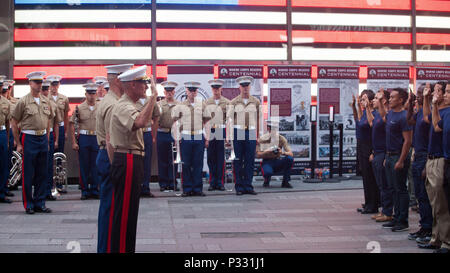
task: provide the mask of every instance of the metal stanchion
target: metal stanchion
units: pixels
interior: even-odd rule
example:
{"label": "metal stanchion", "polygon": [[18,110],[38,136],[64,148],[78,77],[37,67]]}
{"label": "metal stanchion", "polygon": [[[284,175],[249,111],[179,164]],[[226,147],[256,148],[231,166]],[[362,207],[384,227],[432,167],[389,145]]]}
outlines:
{"label": "metal stanchion", "polygon": [[338,126],[339,134],[339,168],[338,172],[339,176],[337,177],[335,177],[341,181],[345,180],[349,180],[351,178],[348,176],[343,176],[343,124],[339,124]]}
{"label": "metal stanchion", "polygon": [[312,105],[310,109],[311,134],[311,140],[310,138],[311,144],[311,173],[309,178],[302,179],[304,183],[321,183],[323,179],[319,179],[314,177],[315,173],[315,170],[317,162],[317,157],[316,150],[317,152],[316,141],[316,135],[317,117],[316,113],[317,109],[317,106],[313,105]]}
{"label": "metal stanchion", "polygon": [[334,106],[330,106],[329,123],[329,158],[330,156],[329,163],[329,178],[325,178],[324,177],[323,182],[332,183],[337,183],[341,181],[338,179],[333,178],[333,160],[334,154],[333,149],[334,139],[333,135],[334,129]]}

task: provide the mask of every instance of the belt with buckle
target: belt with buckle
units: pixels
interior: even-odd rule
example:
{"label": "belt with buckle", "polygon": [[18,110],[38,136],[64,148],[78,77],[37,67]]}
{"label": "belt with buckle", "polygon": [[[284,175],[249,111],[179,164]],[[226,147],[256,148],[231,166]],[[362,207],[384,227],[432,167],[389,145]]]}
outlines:
{"label": "belt with buckle", "polygon": [[62,122],[61,123],[60,121],[59,126],[64,126],[64,121]]}
{"label": "belt with buckle", "polygon": [[222,128],[222,129],[226,128],[226,126],[222,124],[220,125],[216,125],[212,126],[213,129]]}
{"label": "belt with buckle", "polygon": [[53,128],[50,128],[50,132],[53,132]]}
{"label": "belt with buckle", "polygon": [[152,130],[152,128],[150,127],[147,127],[143,128],[143,131],[146,132],[151,132]]}
{"label": "belt with buckle", "polygon": [[46,130],[46,129],[42,130],[22,130],[22,133],[30,135],[41,136],[47,133]]}
{"label": "belt with buckle", "polygon": [[182,133],[180,134],[191,135],[198,135],[203,134],[203,130],[191,131],[184,130],[180,132]]}
{"label": "belt with buckle", "polygon": [[437,159],[443,158],[443,156],[440,156],[428,155],[428,159],[432,160]]}
{"label": "belt with buckle", "polygon": [[145,154],[145,152],[141,150],[133,149],[127,149],[119,148],[115,148],[114,151],[120,153],[124,153],[137,155],[144,156]]}
{"label": "belt with buckle", "polygon": [[3,124],[1,127],[0,125],[0,130],[6,130],[6,128]]}
{"label": "belt with buckle", "polygon": [[171,129],[167,128],[158,128],[157,130],[158,132],[169,133],[171,132]]}
{"label": "belt with buckle", "polygon": [[387,151],[386,153],[388,156],[399,155],[402,153],[396,151],[395,152],[391,152]]}
{"label": "belt with buckle", "polygon": [[96,135],[96,131],[86,130],[79,130],[79,133],[83,135]]}
{"label": "belt with buckle", "polygon": [[106,142],[105,141],[101,141],[99,145],[99,149],[106,149]]}
{"label": "belt with buckle", "polygon": [[248,126],[234,125],[235,130],[236,129],[247,130],[254,130],[257,128],[254,126]]}

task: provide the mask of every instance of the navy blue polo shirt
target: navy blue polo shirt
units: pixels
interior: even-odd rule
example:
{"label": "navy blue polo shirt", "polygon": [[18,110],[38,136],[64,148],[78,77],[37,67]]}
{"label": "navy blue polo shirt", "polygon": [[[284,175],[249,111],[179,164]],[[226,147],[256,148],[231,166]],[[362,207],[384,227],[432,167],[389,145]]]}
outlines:
{"label": "navy blue polo shirt", "polygon": [[371,128],[367,119],[366,109],[365,111],[364,109],[363,114],[359,122],[359,130],[361,141],[367,143],[371,143],[372,141],[372,128]]}
{"label": "navy blue polo shirt", "polygon": [[410,131],[413,129],[408,124],[406,119],[407,111],[403,110],[399,112],[395,112],[391,109],[386,116],[386,150],[389,152],[396,152],[401,153],[404,141],[402,133],[406,131]]}
{"label": "navy blue polo shirt", "polygon": [[430,127],[430,123],[428,123],[424,122],[423,117],[423,110],[422,108],[416,113],[415,113],[413,117],[416,123],[415,122],[413,141],[413,146],[416,153],[423,152],[428,152],[429,133]]}
{"label": "navy blue polo shirt", "polygon": [[374,119],[372,123],[372,141],[373,152],[378,153],[385,152],[386,148],[386,125],[378,111],[374,111],[373,116],[374,114]]}
{"label": "navy blue polo shirt", "polygon": [[[443,150],[445,159],[450,159],[450,110],[447,110],[441,118],[441,119],[438,123],[438,127],[440,127],[443,131]],[[447,109],[450,107],[446,108]]]}
{"label": "navy blue polo shirt", "polygon": [[355,125],[356,135],[356,139],[359,141],[361,138],[360,132],[359,123],[357,120],[357,118],[355,118]]}
{"label": "navy blue polo shirt", "polygon": [[[443,157],[444,155],[443,140],[443,132],[435,132],[434,127],[430,126],[429,134],[428,153],[429,155],[437,157]],[[442,117],[447,114],[447,113],[450,109],[450,107],[445,108],[441,109],[439,111],[440,116]],[[432,116],[430,113],[429,118],[430,122],[432,122]]]}

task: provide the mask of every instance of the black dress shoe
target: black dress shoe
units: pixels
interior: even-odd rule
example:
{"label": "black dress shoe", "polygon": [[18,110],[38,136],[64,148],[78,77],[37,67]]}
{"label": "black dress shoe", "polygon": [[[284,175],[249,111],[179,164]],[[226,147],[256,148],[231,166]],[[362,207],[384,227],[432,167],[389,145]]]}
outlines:
{"label": "black dress shoe", "polygon": [[87,196],[83,196],[79,199],[83,200],[87,200],[90,198]]}
{"label": "black dress shoe", "polygon": [[438,253],[447,254],[449,253],[449,249],[447,248],[440,248],[432,252],[434,253]]}
{"label": "black dress shoe", "polygon": [[52,195],[48,195],[46,198],[46,200],[50,201],[54,201],[58,199]]}
{"label": "black dress shoe", "polygon": [[100,199],[100,196],[97,194],[91,194],[90,197],[92,199],[98,199],[96,200]]}
{"label": "black dress shoe", "polygon": [[141,197],[149,198],[153,198],[154,196],[151,192],[147,192],[145,193],[141,193]]}
{"label": "black dress shoe", "polygon": [[35,213],[33,209],[26,209],[25,213],[26,211],[26,214],[34,214]]}
{"label": "black dress shoe", "polygon": [[11,191],[10,193],[9,191],[5,193],[5,196],[10,197],[14,197],[15,196]]}
{"label": "black dress shoe", "polygon": [[187,197],[193,195],[189,192],[183,192],[181,196],[183,197]]}
{"label": "black dress shoe", "polygon": [[263,187],[265,188],[269,188],[270,187],[269,183],[263,183]]}
{"label": "black dress shoe", "polygon": [[417,248],[426,249],[439,249],[440,247],[435,245],[429,244],[430,243],[426,244],[420,244],[420,242],[417,246],[419,247]]}
{"label": "black dress shoe", "polygon": [[256,192],[252,190],[253,191],[248,191],[244,193],[252,195],[257,195],[257,193]]}
{"label": "black dress shoe", "polygon": [[216,188],[217,189],[220,191],[225,191],[225,190],[224,186],[218,186],[220,187]]}
{"label": "black dress shoe", "polygon": [[[59,193],[63,194],[67,194],[67,191],[63,189],[57,189]],[[80,188],[79,188],[80,190],[82,189]]]}
{"label": "black dress shoe", "polygon": [[238,192],[237,190],[236,195],[241,196],[239,195],[243,195],[243,192],[239,191]]}
{"label": "black dress shoe", "polygon": [[46,207],[41,207],[43,208],[36,207],[35,209],[34,207],[34,211],[37,213],[51,213],[52,211],[51,209]]}
{"label": "black dress shoe", "polygon": [[9,204],[13,202],[9,199],[5,197],[6,198],[0,198],[0,203],[8,203]]}
{"label": "black dress shoe", "polygon": [[166,190],[166,187],[160,187],[160,191],[163,192]]}
{"label": "black dress shoe", "polygon": [[378,213],[378,210],[374,210],[364,209],[361,211],[361,214],[373,214]]}
{"label": "black dress shoe", "polygon": [[209,186],[208,191],[214,191],[216,188],[213,186]]}
{"label": "black dress shoe", "polygon": [[361,213],[364,209],[365,208],[357,208],[357,210],[356,208],[357,212]]}
{"label": "black dress shoe", "polygon": [[195,192],[191,195],[195,196],[199,196],[203,197],[206,196],[203,192]]}
{"label": "black dress shoe", "polygon": [[285,182],[283,183],[282,183],[281,187],[284,188],[293,188],[291,184],[289,182]]}

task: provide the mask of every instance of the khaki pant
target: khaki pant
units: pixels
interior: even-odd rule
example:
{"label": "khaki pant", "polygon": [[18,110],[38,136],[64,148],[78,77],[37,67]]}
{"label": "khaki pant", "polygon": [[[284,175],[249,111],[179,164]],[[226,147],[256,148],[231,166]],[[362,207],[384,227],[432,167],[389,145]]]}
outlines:
{"label": "khaki pant", "polygon": [[450,216],[443,184],[444,180],[444,173],[445,161],[443,157],[438,159],[428,159],[426,166],[426,180],[425,185],[432,209],[433,220],[432,231],[432,236],[430,244],[447,248],[450,248]]}

